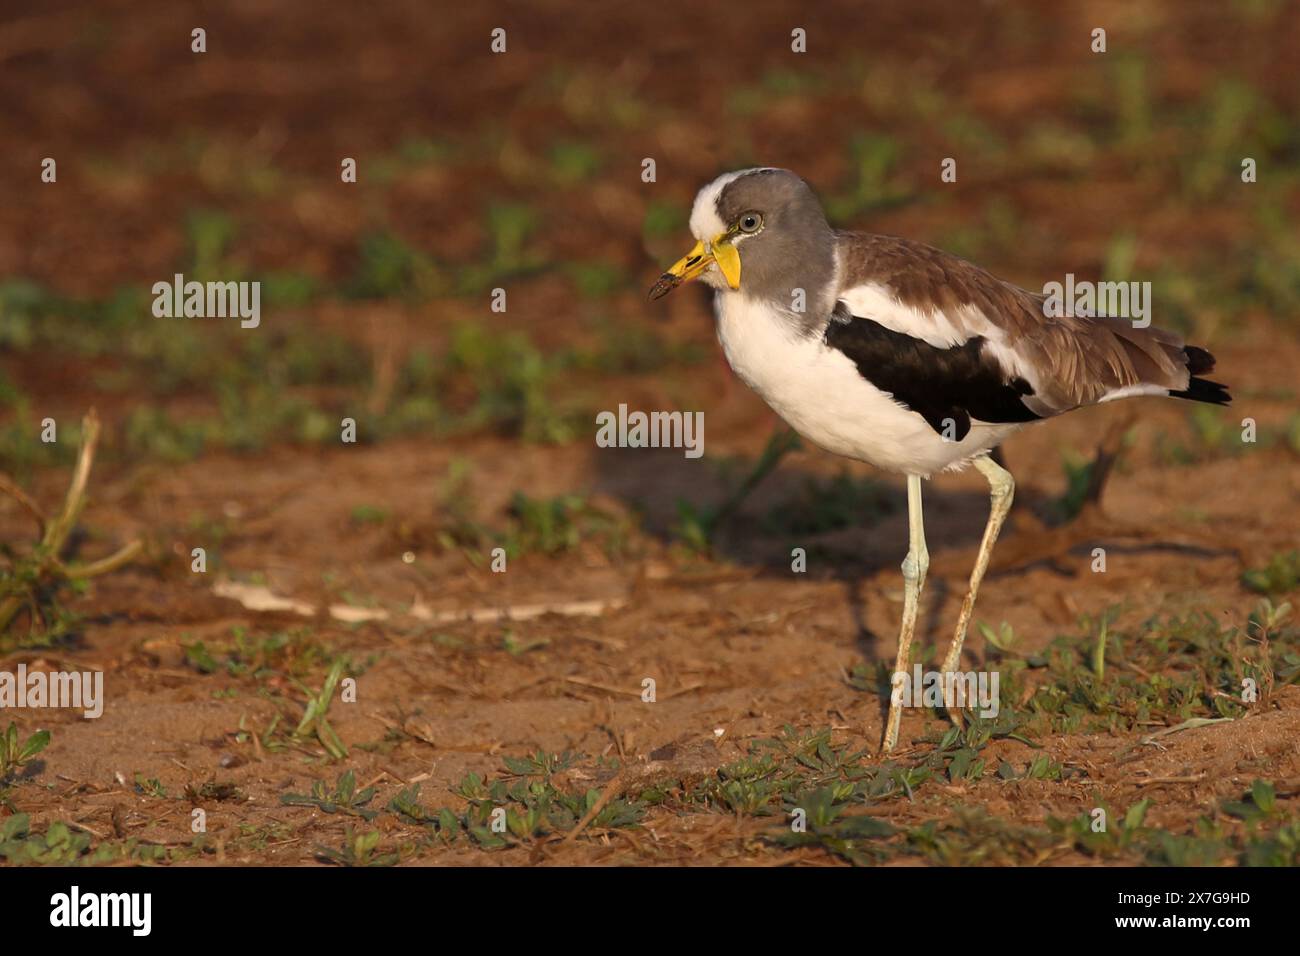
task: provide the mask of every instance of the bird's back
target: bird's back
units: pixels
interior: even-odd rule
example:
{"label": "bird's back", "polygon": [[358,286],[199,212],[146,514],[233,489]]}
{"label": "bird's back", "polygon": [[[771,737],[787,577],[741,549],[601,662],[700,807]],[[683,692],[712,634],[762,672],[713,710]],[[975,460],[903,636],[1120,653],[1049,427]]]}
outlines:
{"label": "bird's back", "polygon": [[981,337],[984,350],[1010,376],[1027,380],[1033,391],[1023,402],[1041,418],[1085,405],[1138,394],[1167,394],[1195,400],[1223,403],[1228,399],[1223,387],[1195,377],[1213,369],[1214,358],[1203,349],[1185,346],[1180,336],[1154,326],[1138,326],[1119,316],[1048,315],[1045,296],[1022,289],[957,256],[916,241],[866,233],[837,233],[840,297],[851,313],[939,347],[960,347]]}

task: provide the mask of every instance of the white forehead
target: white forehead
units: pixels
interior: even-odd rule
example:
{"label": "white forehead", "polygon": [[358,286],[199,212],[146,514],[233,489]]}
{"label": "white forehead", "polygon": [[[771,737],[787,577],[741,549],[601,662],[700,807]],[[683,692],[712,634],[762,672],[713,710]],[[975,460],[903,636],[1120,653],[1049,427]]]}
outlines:
{"label": "white forehead", "polygon": [[711,240],[727,229],[727,225],[717,213],[717,200],[723,189],[730,183],[743,176],[767,167],[757,167],[723,174],[702,188],[695,199],[689,222],[689,228],[696,239],[705,242]]}

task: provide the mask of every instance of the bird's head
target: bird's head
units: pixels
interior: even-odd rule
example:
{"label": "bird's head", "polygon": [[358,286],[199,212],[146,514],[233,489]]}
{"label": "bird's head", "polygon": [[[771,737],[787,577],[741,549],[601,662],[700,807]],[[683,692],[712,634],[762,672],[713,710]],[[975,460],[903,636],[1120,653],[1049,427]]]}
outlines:
{"label": "bird's head", "polygon": [[757,296],[787,297],[803,267],[833,267],[833,235],[818,200],[804,181],[787,169],[759,168],[724,174],[705,186],[696,197],[690,218],[690,228],[698,243],[662,275],[649,292],[650,299],[661,298],[685,281],[698,278],[717,289],[727,289]]}

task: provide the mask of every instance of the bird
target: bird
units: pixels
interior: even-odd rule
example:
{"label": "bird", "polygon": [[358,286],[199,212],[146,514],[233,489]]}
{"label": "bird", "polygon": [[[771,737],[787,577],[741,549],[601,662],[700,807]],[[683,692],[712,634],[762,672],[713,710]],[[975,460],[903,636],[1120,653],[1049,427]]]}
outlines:
{"label": "bird", "polygon": [[[832,453],[906,477],[909,541],[902,567],[904,600],[882,751],[891,752],[898,742],[902,703],[899,687],[907,673],[919,603],[929,564],[922,507],[922,480],[974,466],[990,485],[989,513],[954,632],[939,672],[953,687],[976,598],[1014,496],[1015,478],[991,454],[1010,434],[1076,409],[1135,396],[1154,395],[1218,405],[1230,403],[1228,387],[1203,376],[1215,369],[1213,354],[1149,323],[1048,307],[1048,295],[1027,291],[953,254],[910,239],[832,228],[813,189],[791,170],[761,167],[722,174],[698,191],[688,221],[696,246],[662,274],[648,293],[652,301],[697,278],[713,289],[717,337],[730,368],[801,436]],[[949,719],[962,725],[961,701],[944,700]]]}

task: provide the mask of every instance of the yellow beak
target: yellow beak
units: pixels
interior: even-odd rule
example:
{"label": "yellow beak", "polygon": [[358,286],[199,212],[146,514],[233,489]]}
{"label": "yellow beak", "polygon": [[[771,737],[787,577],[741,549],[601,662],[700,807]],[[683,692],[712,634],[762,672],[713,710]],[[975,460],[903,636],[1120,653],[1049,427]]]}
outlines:
{"label": "yellow beak", "polygon": [[724,232],[708,243],[701,241],[684,257],[679,260],[662,275],[649,292],[649,299],[654,300],[666,295],[682,283],[696,278],[715,262],[732,290],[739,289],[741,269],[740,257],[728,234]]}

